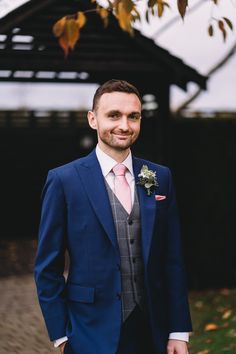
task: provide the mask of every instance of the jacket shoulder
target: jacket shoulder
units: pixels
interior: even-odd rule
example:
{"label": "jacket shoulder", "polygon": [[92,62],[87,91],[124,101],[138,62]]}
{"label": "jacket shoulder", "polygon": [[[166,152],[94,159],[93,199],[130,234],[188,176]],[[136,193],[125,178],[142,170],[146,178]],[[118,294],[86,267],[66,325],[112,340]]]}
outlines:
{"label": "jacket shoulder", "polygon": [[170,168],[168,166],[152,162],[152,161],[147,160],[135,157],[135,159],[141,166],[143,165],[147,165],[149,169],[155,170],[156,171],[160,173],[169,174],[170,172]]}

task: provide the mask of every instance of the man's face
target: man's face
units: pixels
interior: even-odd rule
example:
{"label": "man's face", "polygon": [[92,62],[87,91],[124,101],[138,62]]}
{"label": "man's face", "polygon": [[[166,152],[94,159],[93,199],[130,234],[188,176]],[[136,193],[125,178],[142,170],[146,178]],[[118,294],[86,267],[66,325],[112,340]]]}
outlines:
{"label": "man's face", "polygon": [[97,130],[98,140],[99,146],[105,151],[110,150],[123,151],[128,149],[136,140],[140,132],[141,110],[141,104],[139,99],[136,94],[119,92],[104,93],[100,98],[96,112],[88,111],[88,117],[89,123],[92,128]]}

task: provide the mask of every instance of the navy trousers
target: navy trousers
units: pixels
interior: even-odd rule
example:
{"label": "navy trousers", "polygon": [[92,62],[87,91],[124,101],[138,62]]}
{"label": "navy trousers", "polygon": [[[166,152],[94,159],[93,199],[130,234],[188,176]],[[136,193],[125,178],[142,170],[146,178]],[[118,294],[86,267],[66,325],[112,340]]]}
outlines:
{"label": "navy trousers", "polygon": [[[151,331],[146,317],[137,305],[133,311],[122,325],[121,330],[118,348],[116,354],[155,354],[152,340]],[[64,354],[73,354],[73,350],[68,342],[65,347]]]}

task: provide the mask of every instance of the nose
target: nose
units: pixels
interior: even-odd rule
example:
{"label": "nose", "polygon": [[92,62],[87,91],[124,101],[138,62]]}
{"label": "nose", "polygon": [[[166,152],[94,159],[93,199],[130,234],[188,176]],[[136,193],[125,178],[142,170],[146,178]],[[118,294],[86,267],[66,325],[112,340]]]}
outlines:
{"label": "nose", "polygon": [[126,116],[123,116],[120,121],[119,128],[124,131],[125,131],[129,130],[128,120]]}

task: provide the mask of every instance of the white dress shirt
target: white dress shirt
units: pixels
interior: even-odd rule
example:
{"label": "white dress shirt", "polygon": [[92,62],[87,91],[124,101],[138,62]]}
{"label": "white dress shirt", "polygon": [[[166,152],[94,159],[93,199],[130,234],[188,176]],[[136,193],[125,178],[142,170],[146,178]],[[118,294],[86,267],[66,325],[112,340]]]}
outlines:
{"label": "white dress shirt", "polygon": [[[113,168],[118,162],[102,151],[98,145],[96,147],[96,155],[98,160],[104,177],[106,181],[109,185],[114,193],[114,182],[115,176],[112,170]],[[135,183],[135,179],[133,169],[132,158],[131,151],[123,162],[122,162],[127,168],[125,175],[131,189],[132,206],[133,205],[134,199]],[[189,340],[189,334],[185,332],[174,332],[169,334],[169,339],[173,339],[180,340],[188,342]],[[54,346],[57,347],[64,342],[68,340],[66,336],[61,338],[54,341]]]}

